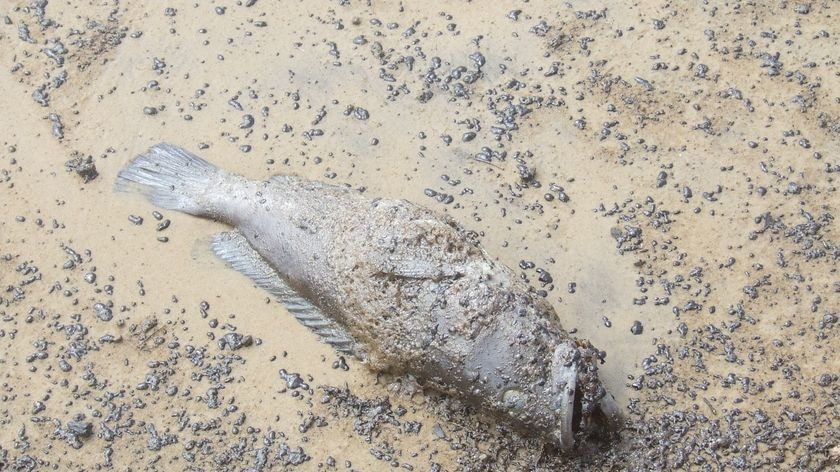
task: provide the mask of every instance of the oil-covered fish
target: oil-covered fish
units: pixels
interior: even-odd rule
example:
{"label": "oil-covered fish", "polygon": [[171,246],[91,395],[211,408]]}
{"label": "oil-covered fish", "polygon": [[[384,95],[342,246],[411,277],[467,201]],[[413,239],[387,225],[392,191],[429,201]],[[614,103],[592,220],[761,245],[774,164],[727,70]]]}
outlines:
{"label": "oil-covered fish", "polygon": [[572,338],[563,330],[553,309],[543,298],[534,295],[511,269],[491,259],[468,233],[450,218],[403,200],[371,199],[352,189],[288,176],[276,176],[267,181],[255,181],[231,174],[176,146],[160,143],[130,162],[117,176],[117,190],[139,192],[158,206],[225,222],[237,229],[213,238],[214,253],[278,298],[298,320],[339,351],[357,356],[374,370],[413,375],[420,383],[457,396],[492,413],[524,433],[539,436],[567,451],[575,445],[576,438],[594,424],[614,419],[616,407],[596,376],[599,352],[587,342]]}

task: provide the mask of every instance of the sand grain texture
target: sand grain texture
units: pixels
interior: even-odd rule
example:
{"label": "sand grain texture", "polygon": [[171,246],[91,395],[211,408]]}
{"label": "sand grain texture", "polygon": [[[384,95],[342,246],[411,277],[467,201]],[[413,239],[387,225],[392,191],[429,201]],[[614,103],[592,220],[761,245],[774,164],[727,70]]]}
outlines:
{"label": "sand grain texture", "polygon": [[[840,58],[835,2],[768,2],[648,3],[288,1],[103,2],[7,1],[0,3],[0,444],[0,470],[734,470],[738,469],[833,470],[840,466],[840,338],[837,327],[840,293],[837,177],[840,173]],[[627,425],[616,442],[590,442],[573,457],[559,456],[442,396],[394,388],[400,379],[374,375],[353,359],[341,359],[250,282],[213,259],[207,237],[226,228],[216,223],[153,208],[141,199],[113,193],[114,177],[130,158],[162,140],[181,145],[222,167],[257,179],[283,173],[365,188],[368,194],[407,199],[447,213],[477,234],[487,251],[520,272],[559,312],[564,325],[608,353],[601,376],[627,413]]]}

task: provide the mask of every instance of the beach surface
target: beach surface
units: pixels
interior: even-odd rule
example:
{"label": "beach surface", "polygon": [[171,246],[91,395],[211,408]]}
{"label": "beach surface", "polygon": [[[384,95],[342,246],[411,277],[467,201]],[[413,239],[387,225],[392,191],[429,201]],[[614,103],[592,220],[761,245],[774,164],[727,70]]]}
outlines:
{"label": "beach surface", "polygon": [[[257,0],[180,2],[3,0],[0,8],[0,470],[302,470],[494,471],[499,470],[836,470],[840,465],[840,220],[840,30],[840,5],[834,2],[787,2],[297,1]],[[225,225],[154,207],[138,196],[114,193],[116,173],[132,158],[161,141],[182,146],[221,167],[257,180],[283,173],[352,187],[372,196],[405,199],[447,214],[476,234],[487,252],[515,270],[555,307],[564,327],[607,353],[599,375],[622,409],[624,423],[612,438],[587,442],[565,457],[448,396],[412,387],[409,380],[378,373],[322,344],[265,292],[213,256],[208,240]]]}

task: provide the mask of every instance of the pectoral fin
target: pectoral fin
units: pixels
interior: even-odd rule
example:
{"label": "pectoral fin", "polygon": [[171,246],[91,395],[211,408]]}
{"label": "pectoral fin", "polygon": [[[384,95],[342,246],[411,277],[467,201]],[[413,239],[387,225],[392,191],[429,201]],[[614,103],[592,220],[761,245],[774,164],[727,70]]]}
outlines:
{"label": "pectoral fin", "polygon": [[354,341],[344,330],[328,317],[317,307],[290,287],[269,264],[248,242],[246,238],[238,231],[232,231],[218,234],[214,236],[211,245],[215,254],[232,268],[248,277],[259,287],[267,291],[277,298],[299,322],[317,334],[322,342],[329,344],[340,352],[347,354],[353,354],[355,345]]}

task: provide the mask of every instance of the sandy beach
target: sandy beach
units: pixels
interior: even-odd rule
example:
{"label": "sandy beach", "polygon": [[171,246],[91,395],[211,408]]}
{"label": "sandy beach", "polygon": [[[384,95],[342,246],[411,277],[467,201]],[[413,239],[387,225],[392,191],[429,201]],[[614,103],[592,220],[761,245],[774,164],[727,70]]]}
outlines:
{"label": "sandy beach", "polygon": [[[840,224],[835,217],[840,208],[840,5],[833,2],[732,2],[364,1],[198,0],[186,2],[4,0],[0,5],[0,378],[0,470],[376,471],[629,470],[837,470],[840,466]],[[259,180],[283,173],[352,187],[372,196],[405,199],[449,215],[476,235],[487,252],[513,269],[554,306],[565,329],[607,353],[598,374],[623,411],[623,424],[611,438],[588,441],[565,456],[446,395],[410,387],[404,378],[377,372],[321,343],[268,294],[215,258],[207,241],[225,225],[154,207],[140,197],[114,192],[115,175],[134,157],[161,141],[177,144],[232,172]]]}

